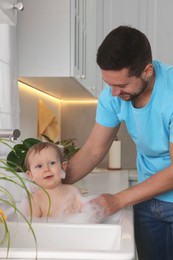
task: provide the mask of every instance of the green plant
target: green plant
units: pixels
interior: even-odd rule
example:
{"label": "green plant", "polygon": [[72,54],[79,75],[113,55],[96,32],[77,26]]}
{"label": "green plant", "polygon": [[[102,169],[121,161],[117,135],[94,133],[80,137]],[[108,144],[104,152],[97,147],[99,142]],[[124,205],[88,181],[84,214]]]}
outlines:
{"label": "green plant", "polygon": [[[39,142],[41,142],[41,140],[34,138],[28,138],[24,140],[19,144],[14,145],[14,147],[11,147],[11,151],[8,153],[7,158],[7,164],[15,170],[15,171],[20,172],[25,172],[26,170],[24,164],[26,154],[30,147]],[[68,139],[55,142],[54,142],[47,136],[43,135],[44,138],[49,142],[55,143],[57,146],[61,146],[63,151],[63,156],[64,160],[68,161],[79,149],[80,148],[76,148],[75,143],[75,138]]]}
{"label": "green plant", "polygon": [[[26,183],[25,185],[25,180],[30,181],[24,178],[21,178],[20,174],[18,173],[11,167],[7,164],[6,160],[0,159],[0,211],[0,225],[2,225],[0,242],[0,246],[7,242],[7,250],[6,259],[8,259],[8,257],[10,246],[10,231],[8,225],[8,219],[5,214],[3,208],[12,208],[14,211],[14,215],[20,215],[24,221],[25,221],[29,228],[32,234],[35,241],[36,249],[36,255],[35,259],[37,259],[37,240],[33,229],[31,224],[32,222],[32,215],[31,196],[30,192],[27,188]],[[2,182],[11,182],[19,186],[23,189],[24,189],[27,195],[30,208],[31,216],[28,220],[24,215],[18,208],[12,193],[6,188],[2,184]],[[0,143],[6,143],[1,139],[0,139]]]}
{"label": "green plant", "polygon": [[62,147],[63,151],[63,157],[65,161],[67,161],[81,148],[77,148],[75,144],[75,140],[77,139],[74,138],[66,139],[59,141],[53,142],[55,141],[51,140],[48,136],[43,135],[44,138],[48,141],[54,143],[58,146]]}
{"label": "green plant", "polygon": [[17,144],[13,146],[15,147],[11,147],[11,151],[8,153],[7,158],[7,164],[15,170],[15,171],[20,172],[25,172],[24,159],[25,161],[26,154],[30,147],[39,142],[42,142],[38,139],[32,138],[28,138],[24,140],[23,140],[21,144]]}

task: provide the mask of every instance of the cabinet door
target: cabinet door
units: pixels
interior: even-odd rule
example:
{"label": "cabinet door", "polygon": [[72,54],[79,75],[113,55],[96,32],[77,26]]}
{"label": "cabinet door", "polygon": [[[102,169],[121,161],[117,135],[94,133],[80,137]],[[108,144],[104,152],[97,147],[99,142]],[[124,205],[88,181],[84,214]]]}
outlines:
{"label": "cabinet door", "polygon": [[70,0],[26,0],[22,0],[24,4],[24,11],[18,14],[18,51],[19,49],[18,58],[18,73],[20,77],[28,76],[33,77],[62,77],[71,76],[71,59],[70,46],[71,42],[70,35]]}
{"label": "cabinet door", "polygon": [[104,37],[113,29],[123,24],[132,26],[137,28],[146,34],[151,44],[154,59],[158,59],[164,62],[168,63],[173,64],[173,38],[172,29],[173,19],[172,15],[173,5],[173,0],[152,0],[154,1],[147,0],[133,0],[129,1],[125,0],[104,0],[104,27]]}
{"label": "cabinet door", "polygon": [[152,47],[153,55],[153,59],[161,60],[162,61],[169,64],[173,64],[173,35],[172,31],[173,17],[172,13],[173,7],[173,1],[171,0],[166,0],[164,1],[160,0],[156,0],[152,1],[148,0],[147,2],[147,6],[146,6],[148,17],[147,21],[148,20],[146,31],[147,35],[149,38]]}
{"label": "cabinet door", "polygon": [[74,28],[74,62],[73,73],[76,80],[80,82],[91,94],[96,95],[96,0],[76,0],[73,2],[72,11],[74,14],[73,18]]}
{"label": "cabinet door", "polygon": [[141,0],[133,0],[129,1],[125,0],[104,0],[104,33],[103,31],[104,37],[113,29],[121,25],[129,25],[131,26],[140,28],[141,22]]}

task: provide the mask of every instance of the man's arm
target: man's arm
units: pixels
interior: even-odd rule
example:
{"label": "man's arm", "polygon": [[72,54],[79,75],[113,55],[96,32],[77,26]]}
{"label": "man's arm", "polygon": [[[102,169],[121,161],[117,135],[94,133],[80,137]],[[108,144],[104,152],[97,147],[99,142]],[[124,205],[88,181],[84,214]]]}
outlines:
{"label": "man's arm", "polygon": [[168,167],[158,172],[143,182],[134,186],[130,188],[113,195],[109,194],[102,194],[99,198],[94,200],[93,203],[96,203],[105,208],[105,215],[110,215],[125,207],[130,205],[134,205],[141,202],[152,198],[169,190],[173,189],[173,143],[170,143],[170,147],[171,165]]}
{"label": "man's arm", "polygon": [[79,180],[92,171],[95,166],[102,160],[108,151],[118,131],[119,127],[111,128],[105,127],[95,123],[95,124],[91,133],[88,139],[84,145],[70,160],[67,166],[66,171],[66,179],[62,182],[67,183],[73,183]]}

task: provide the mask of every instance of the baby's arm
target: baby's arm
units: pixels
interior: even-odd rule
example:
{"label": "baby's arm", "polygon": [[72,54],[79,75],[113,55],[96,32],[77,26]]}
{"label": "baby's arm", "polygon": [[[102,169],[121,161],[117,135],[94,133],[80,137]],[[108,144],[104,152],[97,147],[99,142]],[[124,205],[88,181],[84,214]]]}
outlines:
{"label": "baby's arm", "polygon": [[[39,201],[39,197],[37,196],[37,192],[33,194],[32,193],[31,199],[32,215],[32,217],[41,217],[41,215],[42,215]],[[31,214],[31,210],[28,202],[27,212],[27,216],[30,216]]]}
{"label": "baby's arm", "polygon": [[64,213],[68,214],[80,212],[82,205],[81,199],[82,193],[81,195],[80,190],[75,187],[71,185],[69,186],[71,186],[69,190],[68,189],[69,195],[69,196],[65,203],[65,206]]}

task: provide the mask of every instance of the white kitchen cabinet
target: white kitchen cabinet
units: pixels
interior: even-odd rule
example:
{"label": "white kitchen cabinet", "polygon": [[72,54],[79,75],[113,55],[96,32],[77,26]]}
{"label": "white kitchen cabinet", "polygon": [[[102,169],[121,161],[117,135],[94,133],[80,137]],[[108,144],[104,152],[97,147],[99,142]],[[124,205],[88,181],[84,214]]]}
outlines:
{"label": "white kitchen cabinet", "polygon": [[173,0],[152,0],[133,0],[129,1],[125,0],[104,0],[104,6],[103,21],[104,19],[103,33],[104,37],[113,29],[121,25],[129,25],[134,27],[140,30],[145,33],[149,40],[151,44],[154,59],[158,59],[164,62],[168,63],[173,64],[173,37],[172,30],[173,18],[172,14],[173,6]]}
{"label": "white kitchen cabinet", "polygon": [[100,2],[91,0],[75,0],[72,7],[74,15],[73,17],[74,21],[73,20],[74,26],[74,59],[73,74],[76,79],[87,89],[94,95],[97,96],[97,90],[98,92],[97,83],[97,79],[96,75],[97,71],[96,57],[97,47],[97,24],[99,17],[98,9],[100,5],[101,1]]}
{"label": "white kitchen cabinet", "polygon": [[29,0],[23,0],[25,8],[23,12],[18,15],[18,77],[73,77],[93,95],[97,95],[96,86],[96,72],[97,68],[96,61],[96,52],[97,48],[96,33],[96,13],[98,0]]}
{"label": "white kitchen cabinet", "polygon": [[71,76],[71,43],[70,6],[70,0],[23,0],[24,6],[24,11],[18,14],[18,75],[21,77],[29,76],[30,77],[62,77]]}
{"label": "white kitchen cabinet", "polygon": [[147,19],[148,21],[145,29],[146,33],[149,38],[152,47],[153,53],[153,58],[156,59],[160,60],[166,63],[173,64],[173,35],[172,30],[173,18],[172,14],[173,6],[173,1],[171,0],[167,0],[163,1],[161,0],[157,0],[151,1],[147,0],[146,11],[148,16]]}

